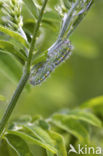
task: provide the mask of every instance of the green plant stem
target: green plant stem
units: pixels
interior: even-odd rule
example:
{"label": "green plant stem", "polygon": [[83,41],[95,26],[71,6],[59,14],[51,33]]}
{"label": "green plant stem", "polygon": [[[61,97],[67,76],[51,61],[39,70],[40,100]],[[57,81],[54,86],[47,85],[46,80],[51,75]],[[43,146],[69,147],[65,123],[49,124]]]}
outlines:
{"label": "green plant stem", "polygon": [[64,22],[59,36],[59,39],[61,39],[65,37],[65,32],[67,32],[67,30],[70,25],[71,21],[73,17],[73,13],[75,9],[79,3],[81,1],[77,0],[72,6],[70,10],[69,9],[67,16],[65,21],[64,19]]}
{"label": "green plant stem", "polygon": [[33,37],[31,44],[29,53],[27,66],[29,67],[31,65],[32,57],[35,46],[36,39],[37,35],[40,25],[43,15],[44,10],[48,1],[49,0],[44,0],[44,2],[42,8],[40,12],[40,15],[39,15],[37,23],[34,30]]}
{"label": "green plant stem", "polygon": [[7,108],[7,110],[6,110],[0,123],[0,135],[1,135],[4,129],[4,128],[10,117],[12,112],[13,111],[16,104],[19,98],[19,96],[20,96],[23,89],[29,77],[29,75],[26,71],[21,78],[21,79],[18,85],[16,91],[15,89],[14,95],[13,95],[11,100]]}
{"label": "green plant stem", "polygon": [[20,96],[28,80],[30,73],[31,60],[32,60],[33,53],[35,46],[36,39],[37,35],[39,29],[43,14],[44,10],[48,0],[44,0],[44,2],[41,10],[38,19],[36,26],[34,30],[33,38],[31,43],[28,59],[27,64],[25,68],[25,72],[23,74],[19,83],[15,92],[14,91],[14,95],[13,95],[11,100],[7,108],[7,110],[6,110],[0,123],[0,136],[1,136],[4,129],[13,111]]}

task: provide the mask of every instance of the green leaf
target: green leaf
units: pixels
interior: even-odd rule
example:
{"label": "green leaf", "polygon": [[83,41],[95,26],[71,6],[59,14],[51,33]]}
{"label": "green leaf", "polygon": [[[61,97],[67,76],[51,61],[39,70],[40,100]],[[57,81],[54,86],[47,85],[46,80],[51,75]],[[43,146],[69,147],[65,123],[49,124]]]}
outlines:
{"label": "green leaf", "polygon": [[45,27],[52,30],[53,31],[58,31],[60,27],[60,25],[61,21],[60,23],[61,19],[60,16],[56,13],[58,12],[52,11],[48,11],[44,13],[43,18],[41,25],[43,27]]}
{"label": "green leaf", "polygon": [[93,114],[89,112],[80,110],[74,110],[76,111],[71,111],[67,113],[68,117],[71,117],[77,120],[81,120],[86,122],[94,126],[101,127],[102,125],[101,121]]}
{"label": "green leaf", "polygon": [[81,105],[80,108],[84,108],[82,109],[87,108],[92,108],[96,106],[103,105],[103,96],[98,96],[98,97],[91,99]]}
{"label": "green leaf", "polygon": [[17,124],[15,120],[14,124],[15,122],[14,127],[9,128],[8,132],[9,134],[13,134],[18,136],[25,140],[38,145],[46,149],[46,150],[48,154],[48,155],[53,156],[55,154],[57,154],[59,156],[67,156],[66,150],[65,146],[64,141],[61,135],[50,130],[50,126],[49,125],[45,120],[41,119],[37,120],[33,123],[31,122],[30,124],[31,118],[29,121],[27,117],[26,120],[27,118],[26,122],[27,121],[26,123],[23,117],[23,120],[19,120],[18,119]]}
{"label": "green leaf", "polygon": [[88,133],[88,132],[82,124],[77,120],[72,117],[67,116],[69,115],[59,114],[54,114],[52,118],[51,117],[51,122],[61,129],[62,129],[70,133],[76,137],[80,140],[82,141],[85,140],[83,141],[88,141],[89,136]]}
{"label": "green leaf", "polygon": [[[21,117],[17,119],[16,119],[12,122],[11,123],[8,128],[8,129],[12,130],[10,129],[14,130],[18,128],[17,127],[19,127],[23,125],[26,125],[32,121],[32,120],[31,116],[27,115],[25,115]],[[17,126],[17,125],[18,125],[19,126]]]}
{"label": "green leaf", "polygon": [[[39,56],[40,52],[37,57],[35,54],[33,58],[34,58],[32,61],[32,65],[33,65],[37,64],[41,62],[45,62],[47,57],[46,58],[46,54],[40,55]],[[36,56],[36,57],[35,58],[35,56]]]}
{"label": "green leaf", "polygon": [[[57,155],[60,156],[67,156],[67,154],[64,141],[63,137],[59,134],[53,131],[49,131],[49,134],[52,138],[53,139],[55,140],[55,144],[57,149]],[[51,152],[47,151],[47,155],[50,156],[54,156]]]}
{"label": "green leaf", "polygon": [[10,156],[10,154],[8,150],[8,146],[5,140],[6,139],[2,139],[1,141],[0,139],[0,156]]}
{"label": "green leaf", "polygon": [[16,152],[18,156],[33,156],[31,153],[27,144],[23,139],[16,135],[12,134],[6,134],[5,137],[5,139],[9,146]]}
{"label": "green leaf", "polygon": [[35,137],[40,140],[43,144],[47,146],[47,150],[48,150],[54,153],[54,154],[57,153],[54,143],[54,141],[49,135],[47,130],[45,130],[38,126],[34,124],[30,126],[26,125],[28,126],[24,126],[25,128],[26,129],[31,132],[34,136]]}
{"label": "green leaf", "polygon": [[27,1],[29,0],[24,0],[24,2],[27,8],[35,20],[35,16],[37,18],[39,15],[39,11],[35,5],[33,1],[34,0],[31,0]]}
{"label": "green leaf", "polygon": [[61,18],[60,17],[56,11],[47,11],[49,12],[45,12],[43,16],[43,21],[48,21],[54,23],[54,22],[58,24],[59,23],[60,23]]}
{"label": "green leaf", "polygon": [[25,129],[22,133],[22,131],[10,131],[9,129],[8,133],[11,134],[13,134],[18,136],[22,138],[24,140],[31,143],[35,144],[44,148],[45,149],[50,151],[55,154],[57,153],[56,149],[52,146],[51,146],[48,144],[42,141],[38,138],[39,136],[37,138],[34,132],[30,130],[27,131],[27,133]]}
{"label": "green leaf", "polygon": [[[59,156],[67,156],[65,145],[64,141],[62,136],[57,133],[54,132],[50,130],[47,130],[38,126],[36,122],[36,124],[31,124],[33,123],[25,125],[22,128],[22,125],[16,125],[16,129],[18,129],[18,131],[13,131],[9,130],[8,132],[9,134],[13,134],[18,136],[25,140],[38,145],[46,149],[47,152],[49,156],[54,156],[52,155],[57,154]],[[39,123],[40,125],[40,122]]]}
{"label": "green leaf", "polygon": [[[16,55],[14,52],[12,53],[8,51],[4,50],[0,50],[1,55],[2,54],[11,55],[15,57],[21,64],[22,65],[24,65],[24,60]],[[24,57],[24,56],[23,55],[23,57]]]}
{"label": "green leaf", "polygon": [[101,127],[102,125],[101,121],[93,114],[85,110],[78,109],[74,110],[65,110],[67,111],[62,114],[66,117],[72,117],[74,119],[84,121],[94,126]]}
{"label": "green leaf", "polygon": [[48,21],[44,21],[43,19],[43,22],[41,24],[42,27],[46,29],[50,30],[50,29],[55,32],[58,30],[58,25],[55,23],[50,22]]}
{"label": "green leaf", "polygon": [[20,43],[24,45],[24,46],[28,48],[29,46],[27,41],[18,33],[14,31],[0,25],[0,32],[2,32],[10,36],[11,37],[12,37]]}
{"label": "green leaf", "polygon": [[45,151],[47,152],[47,156],[53,156],[55,155],[51,152],[49,151]]}
{"label": "green leaf", "polygon": [[53,131],[49,131],[49,133],[53,140],[54,139],[55,140],[55,144],[57,149],[57,155],[60,156],[67,156],[67,154],[64,141],[63,137],[57,133]]}
{"label": "green leaf", "polygon": [[27,48],[26,48],[21,44],[12,38],[8,40],[11,42],[9,43],[12,43],[18,51],[19,51],[23,54],[25,55],[23,56],[28,56],[28,52]]}
{"label": "green leaf", "polygon": [[45,51],[39,52],[37,52],[35,53],[32,58],[32,65],[33,65],[40,62],[46,61],[48,50]]}
{"label": "green leaf", "polygon": [[18,58],[23,59],[23,61],[26,61],[26,57],[21,53],[17,51],[13,44],[8,41],[0,40],[0,48],[3,50],[5,50],[3,51],[14,55],[15,56],[20,57]]}
{"label": "green leaf", "polygon": [[18,62],[20,61],[18,61],[11,55],[6,55],[2,53],[0,53],[0,74],[4,75],[7,79],[7,80],[11,80],[9,82],[11,81],[13,83],[17,83],[19,80],[21,76],[22,72],[22,65]]}

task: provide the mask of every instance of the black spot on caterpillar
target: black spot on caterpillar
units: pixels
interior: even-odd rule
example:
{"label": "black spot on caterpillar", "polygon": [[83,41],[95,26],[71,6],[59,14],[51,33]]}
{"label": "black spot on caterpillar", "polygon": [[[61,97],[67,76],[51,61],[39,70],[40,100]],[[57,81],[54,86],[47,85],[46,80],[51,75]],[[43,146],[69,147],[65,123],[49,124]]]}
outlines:
{"label": "black spot on caterpillar", "polygon": [[32,69],[30,77],[30,83],[35,86],[36,85],[37,85],[44,81],[57,66],[64,61],[69,57],[71,53],[72,47],[69,40],[67,40],[61,41],[63,40],[60,41],[52,46],[48,51],[47,57],[46,61],[42,63],[42,62],[35,65]]}

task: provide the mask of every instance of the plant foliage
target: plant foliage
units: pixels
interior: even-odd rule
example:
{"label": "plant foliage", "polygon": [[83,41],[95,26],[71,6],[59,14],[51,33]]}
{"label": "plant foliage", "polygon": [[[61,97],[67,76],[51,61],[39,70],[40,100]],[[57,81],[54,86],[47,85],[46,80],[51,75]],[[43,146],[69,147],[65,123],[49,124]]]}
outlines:
{"label": "plant foliage", "polygon": [[[34,144],[43,148],[47,154],[47,156],[55,156],[53,155],[62,156],[67,156],[68,139],[65,139],[65,136],[69,137],[73,137],[82,143],[90,144],[90,131],[91,127],[96,127],[102,129],[102,123],[99,118],[86,108],[98,105],[98,101],[103,101],[103,97],[98,98],[100,99],[95,99],[95,103],[93,100],[83,104],[80,108],[72,110],[68,110],[68,109],[55,113],[47,119],[42,118],[41,116],[37,116],[33,118],[29,116],[25,116],[15,120],[9,123],[8,127],[6,128],[1,136],[0,143],[0,156],[5,156],[5,151],[7,156],[12,156],[16,155],[19,156],[34,156],[29,147],[29,144]],[[47,49],[39,51],[37,49],[38,45],[37,41],[34,49],[32,58],[30,66],[30,71],[29,80],[34,86],[40,84],[55,70],[58,65],[65,61],[70,55],[72,50],[72,45],[68,38],[69,38],[72,33],[85,16],[93,3],[93,0],[75,0],[71,1],[65,0],[64,1],[60,0],[57,4],[55,0],[55,6],[50,7],[50,3],[49,1],[45,10],[40,27],[40,29],[37,33],[36,39],[40,40],[41,36],[41,31],[44,27],[48,27],[53,29],[54,31],[58,29],[57,26],[60,25],[60,28],[57,39],[53,45]],[[36,27],[36,23],[39,17],[40,11],[42,7],[42,0],[35,1],[31,0],[1,0],[0,3],[2,15],[1,19],[0,28],[2,39],[0,39],[0,54],[2,53],[5,55],[9,54],[11,57],[11,55],[20,63],[22,67],[27,64],[30,48],[31,42],[33,37],[32,35],[33,33],[32,26]],[[31,16],[30,20],[26,19],[22,13],[22,8],[27,10],[30,18]],[[0,100],[4,100],[4,97],[0,96]]]}
{"label": "plant foliage", "polygon": [[[86,110],[77,109],[73,110],[69,110],[67,109],[60,112],[54,114],[50,117],[47,119],[43,119],[41,116],[32,118],[29,116],[24,116],[11,122],[8,127],[8,128],[4,133],[2,137],[1,143],[5,141],[4,147],[6,145],[5,144],[14,151],[15,151],[17,155],[24,156],[27,154],[31,156],[32,156],[32,154],[29,148],[29,143],[34,144],[40,146],[46,150],[47,151],[47,155],[55,155],[55,154],[59,156],[67,156],[66,142],[64,140],[63,136],[67,134],[72,135],[80,141],[80,142],[85,143],[89,143],[90,141],[90,134],[89,127],[94,126],[99,127],[97,128],[102,128],[102,122],[94,115]],[[0,148],[4,148],[3,147],[2,143]],[[1,154],[3,155],[3,151]]]}

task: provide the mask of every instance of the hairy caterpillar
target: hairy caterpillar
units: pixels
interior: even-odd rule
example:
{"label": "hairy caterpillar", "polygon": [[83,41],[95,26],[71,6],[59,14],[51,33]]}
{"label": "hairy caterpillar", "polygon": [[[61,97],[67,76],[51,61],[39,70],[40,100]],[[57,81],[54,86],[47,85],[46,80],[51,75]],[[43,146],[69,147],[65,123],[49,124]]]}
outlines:
{"label": "hairy caterpillar", "polygon": [[30,80],[31,84],[36,85],[37,85],[44,81],[57,66],[68,58],[68,56],[70,56],[71,51],[72,47],[69,40],[63,40],[65,41],[60,41],[52,46],[48,51],[47,60],[43,63],[39,63],[33,67],[32,71],[31,72]]}

